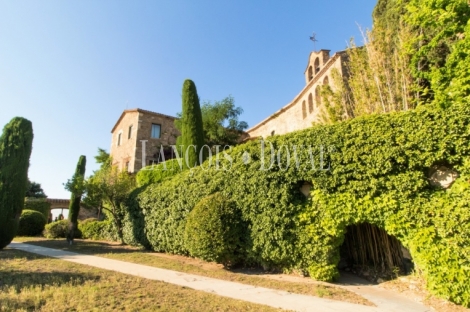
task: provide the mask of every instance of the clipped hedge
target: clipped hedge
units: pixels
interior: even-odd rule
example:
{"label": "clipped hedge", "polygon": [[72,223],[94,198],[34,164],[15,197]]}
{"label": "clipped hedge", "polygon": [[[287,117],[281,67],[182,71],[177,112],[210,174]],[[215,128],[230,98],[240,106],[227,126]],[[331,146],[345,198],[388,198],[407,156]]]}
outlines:
{"label": "clipped hedge", "polygon": [[93,220],[89,221],[83,222],[79,223],[78,228],[81,232],[82,238],[87,239],[97,240],[118,241],[119,239],[117,232],[114,225],[112,221],[108,220],[102,221],[95,221]]}
{"label": "clipped hedge", "polygon": [[46,201],[46,199],[42,198],[25,198],[25,202],[24,209],[37,211],[43,214],[47,221],[49,218],[51,204]]}
{"label": "clipped hedge", "polygon": [[213,261],[221,263],[225,266],[232,266],[242,261],[244,257],[244,247],[241,239],[245,230],[241,221],[241,213],[234,204],[218,192],[201,200],[190,213],[187,219],[185,229],[185,238],[186,246],[191,255],[207,261]]}
{"label": "clipped hedge", "polygon": [[[134,240],[139,243],[147,240],[153,250],[182,254],[189,254],[184,234],[188,215],[203,198],[218,192],[230,199],[241,211],[241,219],[249,225],[243,236],[246,256],[244,260],[271,268],[299,270],[319,280],[332,280],[338,276],[339,246],[343,243],[346,226],[367,222],[382,228],[399,239],[404,246],[409,248],[416,265],[426,278],[428,288],[436,294],[470,307],[470,243],[468,187],[469,167],[467,163],[470,153],[470,105],[456,104],[445,110],[433,107],[420,107],[413,111],[364,117],[333,125],[315,127],[281,136],[270,137],[263,156],[260,141],[251,141],[235,148],[220,160],[219,166],[228,170],[216,170],[214,163],[209,168],[209,161],[198,167],[157,184],[151,184],[139,190],[128,202],[129,213],[126,225],[132,233],[140,233]],[[454,168],[462,176],[447,191],[431,186],[427,174],[432,166],[438,164]],[[311,198],[307,199],[299,190],[306,181],[312,184]],[[270,142],[275,152],[274,163],[271,167]]]}
{"label": "clipped hedge", "polygon": [[[185,170],[187,170],[184,165],[184,159],[172,159],[158,164],[145,167],[138,172],[136,176],[136,181],[138,186],[143,186],[156,183],[159,183],[176,175],[180,173]],[[180,168],[179,161],[181,161],[183,165]]]}
{"label": "clipped hedge", "polygon": [[43,231],[47,221],[43,214],[40,212],[32,210],[23,210],[19,220],[19,225],[17,235],[20,236],[35,236],[41,234]]}
{"label": "clipped hedge", "polygon": [[[54,222],[50,223],[45,226],[44,235],[47,238],[66,238],[68,233],[69,224],[69,220],[61,220]],[[75,238],[81,238],[81,233],[79,229],[74,233]]]}

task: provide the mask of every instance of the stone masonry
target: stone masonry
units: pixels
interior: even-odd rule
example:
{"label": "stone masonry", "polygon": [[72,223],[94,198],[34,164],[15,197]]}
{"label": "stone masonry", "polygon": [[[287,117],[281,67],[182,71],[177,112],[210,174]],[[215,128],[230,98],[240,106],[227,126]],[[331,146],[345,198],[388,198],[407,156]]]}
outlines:
{"label": "stone masonry", "polygon": [[[174,121],[178,118],[141,109],[130,109],[123,112],[112,130],[112,139],[110,153],[113,159],[113,165],[117,166],[122,170],[126,169],[130,172],[135,173],[145,166],[161,160],[160,153],[161,148],[168,152],[171,145],[176,145],[176,139],[180,134],[174,125]],[[157,125],[160,129],[159,137],[152,138],[152,125]],[[142,141],[145,141],[145,156],[144,154]],[[143,155],[145,164],[141,163]]]}
{"label": "stone masonry", "polygon": [[338,74],[342,76],[346,75],[346,70],[347,54],[345,51],[337,52],[330,59],[329,50],[321,50],[317,52],[311,52],[306,70],[305,71],[306,86],[293,100],[293,101],[247,131],[250,138],[266,137],[277,134],[283,134],[311,127],[315,123],[321,123],[320,115],[323,107],[321,102],[320,89],[321,85],[329,85],[334,90],[335,87],[332,75],[333,70],[337,70]]}

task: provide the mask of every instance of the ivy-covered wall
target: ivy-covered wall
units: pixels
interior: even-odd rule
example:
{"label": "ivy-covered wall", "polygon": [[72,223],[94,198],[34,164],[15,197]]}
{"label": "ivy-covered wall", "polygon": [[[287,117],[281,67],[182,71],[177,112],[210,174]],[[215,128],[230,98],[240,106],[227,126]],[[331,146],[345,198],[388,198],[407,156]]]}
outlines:
{"label": "ivy-covered wall", "polygon": [[[180,254],[189,254],[184,239],[184,233],[187,216],[197,203],[209,195],[218,192],[231,199],[242,212],[242,217],[249,227],[242,239],[246,253],[246,262],[273,268],[301,270],[317,280],[333,280],[338,274],[339,249],[348,225],[367,222],[382,228],[399,239],[409,249],[417,267],[425,274],[430,291],[464,305],[470,305],[470,208],[469,200],[470,155],[470,106],[457,104],[446,110],[429,107],[406,112],[364,117],[330,126],[319,126],[282,136],[272,136],[266,144],[263,158],[260,141],[252,141],[237,147],[225,155],[220,155],[218,171],[213,160],[211,169],[207,161],[201,166],[179,174],[168,180],[136,191],[128,202],[128,213],[126,225],[127,241],[149,246],[154,250]],[[431,186],[427,175],[431,167],[437,164],[451,167],[461,174],[448,191]],[[312,184],[311,198],[307,199],[299,190],[306,181]],[[270,169],[270,142],[275,152],[273,165]],[[288,162],[287,149],[291,154]]]}

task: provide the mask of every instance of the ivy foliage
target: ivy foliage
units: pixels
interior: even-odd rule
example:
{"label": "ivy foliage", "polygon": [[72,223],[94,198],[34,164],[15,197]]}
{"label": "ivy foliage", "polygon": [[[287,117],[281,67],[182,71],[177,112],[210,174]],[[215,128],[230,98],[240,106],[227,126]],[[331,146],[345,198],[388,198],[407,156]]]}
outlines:
{"label": "ivy foliage", "polygon": [[[216,154],[221,158],[209,160],[197,167],[157,184],[152,184],[135,191],[127,203],[126,226],[129,233],[139,234],[127,237],[135,243],[147,244],[154,250],[186,255],[191,254],[188,245],[189,236],[184,235],[188,218],[196,205],[208,196],[218,193],[227,198],[241,211],[240,219],[248,225],[239,238],[244,242],[244,263],[255,263],[268,268],[287,270],[298,270],[319,280],[334,280],[338,275],[339,251],[347,226],[367,222],[386,230],[410,250],[416,266],[425,275],[430,291],[466,306],[470,306],[470,256],[469,200],[470,157],[470,105],[456,103],[449,109],[442,109],[437,106],[423,106],[411,111],[368,116],[332,125],[315,127],[281,136],[270,137],[269,142],[252,141],[234,148],[230,152]],[[434,165],[444,165],[459,171],[460,177],[447,191],[430,185],[428,174]],[[306,181],[312,185],[311,198],[306,198],[299,190]]]}
{"label": "ivy foliage", "polygon": [[183,164],[185,159],[172,159],[158,164],[145,167],[139,171],[136,175],[136,181],[138,186],[143,186],[156,183],[159,183],[187,169]]}

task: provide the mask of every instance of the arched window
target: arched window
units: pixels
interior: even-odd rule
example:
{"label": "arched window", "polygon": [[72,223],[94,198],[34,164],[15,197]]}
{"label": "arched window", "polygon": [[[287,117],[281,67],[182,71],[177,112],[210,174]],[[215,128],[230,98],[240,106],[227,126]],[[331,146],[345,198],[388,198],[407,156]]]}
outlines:
{"label": "arched window", "polygon": [[308,79],[309,81],[313,79],[313,71],[312,66],[309,66],[308,71]]}
{"label": "arched window", "polygon": [[329,85],[329,80],[328,76],[325,76],[324,80],[323,81],[323,85]]}
{"label": "arched window", "polygon": [[312,113],[314,109],[313,102],[313,98],[311,92],[308,97],[308,103],[309,109],[309,113]]}
{"label": "arched window", "polygon": [[315,60],[314,65],[315,70],[315,74],[317,74],[320,70],[320,62],[318,56]]}
{"label": "arched window", "polygon": [[306,104],[305,99],[302,103],[302,114],[304,120],[307,116]]}
{"label": "arched window", "polygon": [[315,89],[315,95],[316,107],[319,107],[321,103],[320,86],[317,85]]}

